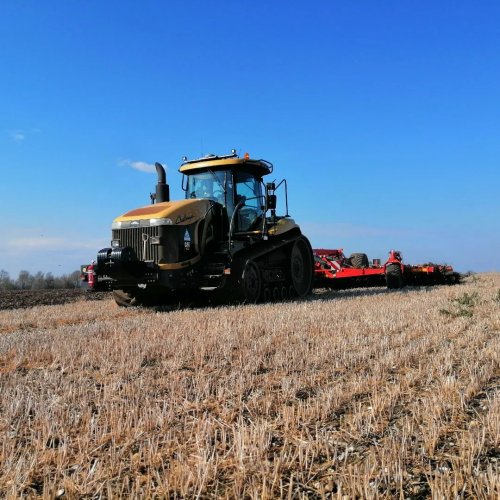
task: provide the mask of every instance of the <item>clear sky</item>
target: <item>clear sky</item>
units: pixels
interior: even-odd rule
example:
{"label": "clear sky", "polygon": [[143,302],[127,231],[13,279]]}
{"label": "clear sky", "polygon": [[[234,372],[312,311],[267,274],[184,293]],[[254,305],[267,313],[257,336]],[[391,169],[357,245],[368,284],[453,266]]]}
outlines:
{"label": "clear sky", "polygon": [[346,253],[365,252],[371,258],[384,258],[391,247],[401,250],[408,263],[434,261],[451,263],[460,271],[500,270],[500,1],[425,0],[417,2],[397,0],[250,1],[4,0],[0,2],[0,264],[14,279],[21,269],[66,274],[94,258],[99,249],[109,245],[111,219],[132,208],[147,204],[157,176],[146,169],[156,161],[165,162],[173,199],[183,197],[178,169],[183,155],[193,158],[209,153],[228,154],[232,148],[275,163],[275,179],[288,178],[290,212],[316,247],[343,248]]}

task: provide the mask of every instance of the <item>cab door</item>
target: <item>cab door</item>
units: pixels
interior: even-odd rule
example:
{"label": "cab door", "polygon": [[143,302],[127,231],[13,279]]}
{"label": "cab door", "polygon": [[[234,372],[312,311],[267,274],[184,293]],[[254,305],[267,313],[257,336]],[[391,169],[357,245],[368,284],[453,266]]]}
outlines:
{"label": "cab door", "polygon": [[236,214],[236,232],[243,232],[255,230],[259,228],[265,213],[264,209],[265,201],[262,192],[262,184],[260,180],[252,175],[244,172],[237,172],[235,175],[235,198],[236,206],[242,202]]}

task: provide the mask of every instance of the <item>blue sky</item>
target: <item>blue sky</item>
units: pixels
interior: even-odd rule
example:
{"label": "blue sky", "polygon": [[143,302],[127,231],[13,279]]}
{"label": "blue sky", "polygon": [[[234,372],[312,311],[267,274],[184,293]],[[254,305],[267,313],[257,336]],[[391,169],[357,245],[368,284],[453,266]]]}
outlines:
{"label": "blue sky", "polygon": [[343,248],[346,253],[366,252],[370,258],[384,258],[392,247],[401,250],[408,263],[435,261],[451,263],[459,270],[487,271],[500,269],[500,3],[496,1],[261,1],[191,1],[3,0],[0,4],[0,209],[3,222],[0,237],[0,267],[15,277],[21,269],[66,274],[93,258],[99,249],[109,244],[111,219],[131,208],[147,204],[157,176],[139,169],[156,161],[165,163],[173,198],[182,198],[181,177],[177,170],[184,154],[191,158],[210,153],[227,154],[232,149],[274,162],[276,179],[288,178],[290,212],[316,247]]}

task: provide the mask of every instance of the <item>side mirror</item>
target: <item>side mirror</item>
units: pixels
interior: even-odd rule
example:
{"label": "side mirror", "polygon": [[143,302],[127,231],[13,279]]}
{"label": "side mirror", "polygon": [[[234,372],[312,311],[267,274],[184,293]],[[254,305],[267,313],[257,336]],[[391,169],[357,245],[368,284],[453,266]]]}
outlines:
{"label": "side mirror", "polygon": [[272,194],[268,194],[266,199],[267,209],[271,210],[275,210],[277,205],[277,199],[276,195]]}

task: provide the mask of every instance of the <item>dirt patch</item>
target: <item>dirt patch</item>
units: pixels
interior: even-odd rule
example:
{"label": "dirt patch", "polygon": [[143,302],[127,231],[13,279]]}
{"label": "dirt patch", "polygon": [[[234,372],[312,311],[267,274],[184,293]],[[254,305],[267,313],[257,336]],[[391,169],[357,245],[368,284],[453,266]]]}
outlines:
{"label": "dirt patch", "polygon": [[53,305],[74,302],[80,300],[102,300],[111,296],[109,292],[90,292],[80,289],[57,289],[53,290],[43,289],[41,290],[28,290],[0,291],[0,310],[9,309],[28,308],[40,305]]}

